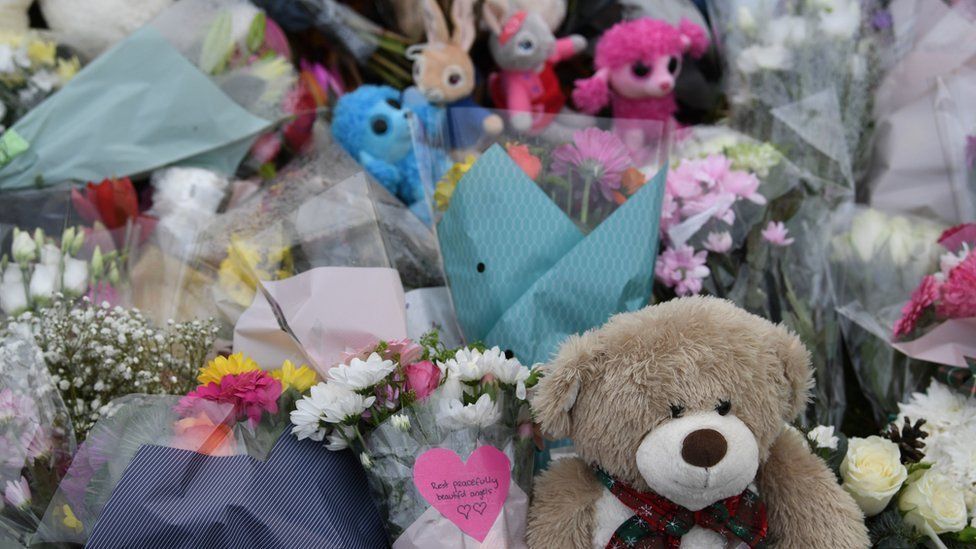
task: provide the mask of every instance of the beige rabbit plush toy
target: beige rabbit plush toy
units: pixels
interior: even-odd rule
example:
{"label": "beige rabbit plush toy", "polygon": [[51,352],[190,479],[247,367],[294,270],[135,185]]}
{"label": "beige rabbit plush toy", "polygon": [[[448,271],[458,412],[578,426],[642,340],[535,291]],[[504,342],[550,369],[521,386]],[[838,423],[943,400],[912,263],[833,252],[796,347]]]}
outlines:
{"label": "beige rabbit plush toy", "polygon": [[476,37],[473,7],[473,0],[454,0],[451,9],[451,16],[454,29],[453,34],[449,33],[446,20],[436,0],[422,0],[421,4],[428,43],[411,47],[406,55],[412,60],[415,87],[406,91],[405,103],[419,118],[426,133],[435,135],[452,149],[471,149],[484,135],[497,136],[503,127],[501,118],[476,104],[471,97],[476,82],[474,65],[468,53]]}

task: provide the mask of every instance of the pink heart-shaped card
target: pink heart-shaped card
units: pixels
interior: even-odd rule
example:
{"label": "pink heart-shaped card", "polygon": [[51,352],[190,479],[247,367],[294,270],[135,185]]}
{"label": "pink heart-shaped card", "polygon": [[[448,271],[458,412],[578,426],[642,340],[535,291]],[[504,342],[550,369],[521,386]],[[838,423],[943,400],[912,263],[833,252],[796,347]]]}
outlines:
{"label": "pink heart-shaped card", "polygon": [[511,465],[507,455],[492,446],[483,446],[476,449],[465,462],[453,451],[441,448],[429,450],[417,458],[413,471],[414,482],[420,493],[429,503],[463,532],[480,542],[484,541],[501,512],[508,495],[511,477]]}

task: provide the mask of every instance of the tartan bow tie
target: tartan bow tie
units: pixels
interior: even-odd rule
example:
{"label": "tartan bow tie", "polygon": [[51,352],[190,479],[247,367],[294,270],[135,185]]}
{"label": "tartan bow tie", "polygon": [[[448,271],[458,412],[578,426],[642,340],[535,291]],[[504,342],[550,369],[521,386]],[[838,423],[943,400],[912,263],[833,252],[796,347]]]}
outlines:
{"label": "tartan bow tie", "polygon": [[689,510],[653,492],[640,492],[617,480],[601,469],[594,467],[595,474],[605,487],[636,514],[617,528],[606,549],[638,548],[643,549],[661,548],[678,549],[682,539],[695,525],[717,532],[730,541],[740,541],[752,548],[764,549],[768,526],[765,506],[757,494],[747,489],[743,493],[721,501],[695,512]]}

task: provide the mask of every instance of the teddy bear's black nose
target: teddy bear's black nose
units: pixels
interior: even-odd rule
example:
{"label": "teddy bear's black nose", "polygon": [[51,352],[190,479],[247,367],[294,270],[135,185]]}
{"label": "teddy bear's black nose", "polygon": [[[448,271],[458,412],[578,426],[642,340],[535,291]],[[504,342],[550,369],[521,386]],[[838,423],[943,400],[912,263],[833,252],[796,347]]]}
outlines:
{"label": "teddy bear's black nose", "polygon": [[686,436],[682,444],[682,458],[691,465],[706,468],[713,467],[723,459],[727,451],[727,441],[720,433],[712,429],[699,429]]}

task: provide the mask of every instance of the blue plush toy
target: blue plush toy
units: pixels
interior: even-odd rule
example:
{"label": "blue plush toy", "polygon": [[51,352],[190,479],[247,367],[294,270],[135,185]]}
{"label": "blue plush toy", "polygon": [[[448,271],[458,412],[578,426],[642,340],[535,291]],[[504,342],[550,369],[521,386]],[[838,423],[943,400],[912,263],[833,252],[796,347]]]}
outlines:
{"label": "blue plush toy", "polygon": [[337,142],[363,166],[368,173],[405,204],[426,223],[430,222],[430,213],[412,142],[409,121],[410,112],[401,105],[400,92],[387,86],[363,85],[340,98],[335,106],[332,124],[332,132]]}

